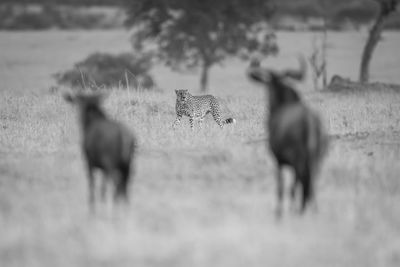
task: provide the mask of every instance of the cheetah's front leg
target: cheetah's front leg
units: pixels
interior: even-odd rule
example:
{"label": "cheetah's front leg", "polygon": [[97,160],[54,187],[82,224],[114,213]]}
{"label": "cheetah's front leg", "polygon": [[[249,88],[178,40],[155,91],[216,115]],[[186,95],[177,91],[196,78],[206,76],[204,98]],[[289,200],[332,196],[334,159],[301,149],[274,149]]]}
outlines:
{"label": "cheetah's front leg", "polygon": [[199,124],[199,127],[202,128],[204,117],[202,117],[198,120]]}
{"label": "cheetah's front leg", "polygon": [[177,117],[173,124],[173,128],[175,128],[179,123],[180,125],[180,123],[182,116],[177,116]]}
{"label": "cheetah's front leg", "polygon": [[189,117],[189,121],[191,129],[194,130],[194,118],[193,117]]}

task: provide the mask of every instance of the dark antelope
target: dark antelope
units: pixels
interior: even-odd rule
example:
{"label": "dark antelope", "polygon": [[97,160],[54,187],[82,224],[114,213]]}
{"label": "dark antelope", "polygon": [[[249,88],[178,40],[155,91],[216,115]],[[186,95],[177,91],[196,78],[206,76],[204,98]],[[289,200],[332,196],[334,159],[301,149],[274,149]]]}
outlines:
{"label": "dark antelope", "polygon": [[260,67],[259,62],[253,61],[248,71],[249,77],[253,80],[266,86],[269,90],[269,116],[267,124],[267,130],[269,134],[269,147],[275,157],[277,164],[277,197],[278,201],[276,213],[279,217],[282,212],[283,192],[283,186],[282,167],[287,166],[292,167],[294,171],[294,178],[291,190],[292,205],[295,203],[297,187],[301,187],[302,196],[301,203],[300,212],[303,213],[309,203],[313,200],[315,195],[314,188],[314,180],[327,147],[327,137],[319,117],[316,113],[307,107],[296,91],[289,83],[288,78],[300,81],[304,78],[306,70],[306,65],[305,61],[302,57],[300,61],[301,65],[300,70],[289,70],[281,72],[276,72]]}
{"label": "dark antelope", "polygon": [[94,210],[95,200],[95,191],[94,170],[98,169],[103,172],[102,191],[102,198],[105,199],[107,183],[114,183],[114,203],[122,200],[128,203],[128,187],[130,179],[131,162],[135,151],[135,139],[128,129],[121,124],[107,117],[107,116],[100,106],[103,96],[99,94],[95,95],[81,94],[71,95],[73,94],[65,94],[64,98],[66,101],[77,105],[80,111],[80,118],[82,129],[82,147],[86,160],[88,173],[89,191],[89,204],[92,211]]}

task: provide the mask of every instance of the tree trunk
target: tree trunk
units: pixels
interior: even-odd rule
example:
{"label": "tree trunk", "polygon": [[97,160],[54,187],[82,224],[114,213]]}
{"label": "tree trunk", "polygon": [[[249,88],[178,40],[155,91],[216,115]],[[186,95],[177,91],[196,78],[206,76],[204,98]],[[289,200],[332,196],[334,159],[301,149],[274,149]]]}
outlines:
{"label": "tree trunk", "polygon": [[380,39],[384,21],[384,18],[381,13],[380,14],[374,25],[371,30],[366,44],[363,51],[360,69],[360,73],[359,80],[360,82],[365,83],[369,81],[369,66],[372,55],[375,48]]}
{"label": "tree trunk", "polygon": [[207,92],[208,90],[208,77],[209,69],[211,65],[205,62],[202,66],[200,82],[200,88],[201,92]]}
{"label": "tree trunk", "polygon": [[378,2],[380,3],[380,11],[378,16],[369,34],[368,39],[364,48],[362,56],[360,69],[359,80],[360,82],[365,83],[369,81],[369,65],[374,51],[381,37],[381,33],[383,29],[384,23],[386,19],[391,12],[395,11],[397,5],[396,0],[391,0],[387,1],[383,0]]}

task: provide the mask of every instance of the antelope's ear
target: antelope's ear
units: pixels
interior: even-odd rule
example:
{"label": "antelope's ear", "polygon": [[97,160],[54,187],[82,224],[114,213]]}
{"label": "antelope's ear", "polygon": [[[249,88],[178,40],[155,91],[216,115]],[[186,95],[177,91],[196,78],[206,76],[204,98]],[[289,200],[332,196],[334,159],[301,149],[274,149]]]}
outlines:
{"label": "antelope's ear", "polygon": [[66,102],[73,103],[75,103],[76,99],[77,98],[69,93],[65,93],[64,92],[63,97]]}
{"label": "antelope's ear", "polygon": [[92,97],[95,102],[99,104],[103,102],[109,95],[108,93],[97,93],[92,96]]}
{"label": "antelope's ear", "polygon": [[252,80],[256,82],[262,83],[264,84],[269,82],[270,78],[270,72],[267,70],[263,68],[257,67],[250,67],[247,72],[248,77]]}
{"label": "antelope's ear", "polygon": [[300,68],[297,70],[290,69],[282,72],[280,75],[283,78],[288,77],[298,81],[300,81],[304,80],[307,74],[307,63],[304,57],[305,56],[300,55],[298,58],[298,60],[300,64]]}

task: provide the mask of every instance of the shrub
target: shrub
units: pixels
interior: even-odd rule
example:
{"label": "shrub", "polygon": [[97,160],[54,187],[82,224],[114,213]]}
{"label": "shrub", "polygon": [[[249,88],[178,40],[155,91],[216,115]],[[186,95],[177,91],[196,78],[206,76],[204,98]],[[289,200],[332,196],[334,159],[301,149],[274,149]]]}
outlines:
{"label": "shrub", "polygon": [[106,87],[118,87],[127,88],[127,81],[130,88],[140,89],[153,89],[155,85],[153,78],[147,73],[151,67],[151,57],[147,54],[136,56],[130,53],[123,53],[118,55],[114,55],[103,53],[94,53],[81,62],[76,63],[74,68],[63,73],[59,73],[54,76],[59,84],[70,86],[74,88],[85,88],[89,87],[93,88]]}

